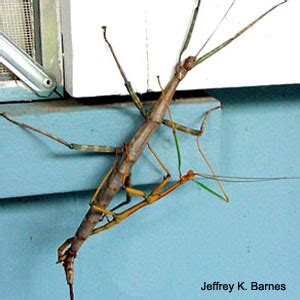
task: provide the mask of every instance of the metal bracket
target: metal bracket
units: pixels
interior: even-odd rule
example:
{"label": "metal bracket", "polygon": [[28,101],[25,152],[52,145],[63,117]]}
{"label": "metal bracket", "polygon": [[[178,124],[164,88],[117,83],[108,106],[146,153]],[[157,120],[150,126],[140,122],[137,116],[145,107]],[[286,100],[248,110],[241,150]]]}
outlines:
{"label": "metal bracket", "polygon": [[5,34],[0,32],[0,63],[4,64],[4,65],[27,85],[34,91],[37,95],[46,97],[50,95],[57,86],[55,79],[44,70],[43,67],[36,62],[22,49],[10,40]]}

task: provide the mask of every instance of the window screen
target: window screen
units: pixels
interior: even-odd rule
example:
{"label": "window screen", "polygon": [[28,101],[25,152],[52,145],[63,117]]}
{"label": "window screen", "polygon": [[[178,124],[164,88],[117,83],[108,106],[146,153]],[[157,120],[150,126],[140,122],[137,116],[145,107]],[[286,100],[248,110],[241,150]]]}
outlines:
{"label": "window screen", "polygon": [[[34,25],[34,9],[33,0],[0,0],[0,10],[1,14],[0,19],[0,31],[7,35],[10,39],[23,49],[31,56],[35,59],[35,38],[34,34],[35,30]],[[0,63],[0,79],[3,80],[12,78],[12,73]]]}

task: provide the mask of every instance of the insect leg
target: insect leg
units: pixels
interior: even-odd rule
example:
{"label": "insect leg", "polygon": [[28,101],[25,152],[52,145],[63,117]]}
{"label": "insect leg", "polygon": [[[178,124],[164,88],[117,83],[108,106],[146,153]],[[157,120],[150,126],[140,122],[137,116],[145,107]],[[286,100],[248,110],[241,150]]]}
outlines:
{"label": "insect leg", "polygon": [[69,238],[59,247],[57,251],[58,253],[58,259],[57,263],[60,263],[64,261],[66,257],[65,249],[73,242],[74,238],[75,237],[70,237],[72,238]]}
{"label": "insect leg", "polygon": [[131,201],[131,194],[129,194],[126,190],[128,188],[132,188],[131,177],[131,173],[129,173],[125,180],[124,185],[124,186],[126,194],[126,200],[117,205],[110,210],[113,211],[114,211],[120,208],[121,207],[126,205],[130,203]]}
{"label": "insect leg", "polygon": [[[129,173],[126,177],[124,181],[124,187],[126,194],[126,200],[117,205],[110,210],[110,212],[113,212],[121,207],[130,203],[131,201],[131,195],[134,195],[143,197],[147,197],[145,193],[143,191],[133,188],[132,189],[131,180],[131,174]],[[159,190],[169,181],[170,175],[168,170],[148,143],[147,145],[150,152],[154,157],[162,168],[166,173],[162,182],[157,185],[151,192],[151,194],[153,194],[158,190]],[[126,143],[124,147],[125,151],[125,156],[126,154]],[[92,202],[95,198],[95,194],[92,199]],[[103,213],[105,213],[104,210]]]}
{"label": "insect leg", "polygon": [[[106,26],[102,27],[104,39],[107,44],[112,55],[116,63],[120,73],[123,79],[125,86],[135,105],[138,109],[144,118],[147,118],[147,113],[139,97],[134,90],[131,83],[128,79],[120,63],[110,42],[108,41],[106,33]],[[173,122],[175,129],[195,135],[198,135],[198,130],[192,129],[180,124]],[[163,123],[163,124],[171,128],[172,128],[172,124],[169,120],[165,119],[164,118]]]}
{"label": "insect leg", "polygon": [[136,93],[135,92],[132,86],[130,81],[128,80],[126,75],[119,61],[111,44],[108,40],[107,38],[106,31],[106,26],[104,26],[102,27],[103,31],[103,36],[105,41],[108,46],[111,53],[113,57],[121,75],[124,81],[125,86],[133,101],[135,105],[138,109],[144,118],[147,118],[147,113],[140,99]]}
{"label": "insect leg", "polygon": [[165,125],[172,128],[173,127],[172,124],[173,123],[175,129],[185,133],[190,134],[196,136],[200,136],[202,135],[206,125],[208,119],[208,115],[213,111],[222,108],[222,104],[218,106],[208,110],[205,114],[204,120],[205,120],[203,127],[202,126],[199,130],[197,129],[191,128],[187,126],[174,122],[173,122],[170,120],[165,119],[161,122]]}
{"label": "insect leg", "polygon": [[211,112],[219,108],[221,108],[221,106],[210,109],[206,112],[204,118],[202,122],[199,130],[199,134],[196,138],[197,140],[197,144],[198,150],[203,159],[210,170],[219,187],[221,191],[224,196],[225,201],[228,202],[229,200],[229,198],[226,193],[223,187],[214,170],[212,166],[206,157],[206,156],[201,146],[200,139],[200,138],[204,132],[208,121],[209,115]]}
{"label": "insect leg", "polygon": [[165,177],[162,182],[157,185],[151,192],[151,193],[147,195],[142,191],[134,189],[128,189],[128,192],[134,195],[140,196],[146,199],[138,203],[120,213],[116,213],[110,221],[103,225],[99,227],[94,229],[92,234],[96,234],[110,228],[124,220],[134,213],[142,208],[151,204],[157,201],[165,196],[186,182],[194,179],[196,174],[190,170],[184,175],[176,182],[164,190],[162,192],[161,190],[167,183],[169,179]]}
{"label": "insect leg", "polygon": [[8,121],[16,125],[38,133],[56,141],[57,142],[73,150],[88,151],[90,151],[102,153],[114,153],[123,151],[120,148],[116,147],[97,145],[86,145],[80,144],[70,143],[63,139],[53,134],[24,123],[17,121],[9,117],[5,113],[1,112],[0,115],[1,116]]}

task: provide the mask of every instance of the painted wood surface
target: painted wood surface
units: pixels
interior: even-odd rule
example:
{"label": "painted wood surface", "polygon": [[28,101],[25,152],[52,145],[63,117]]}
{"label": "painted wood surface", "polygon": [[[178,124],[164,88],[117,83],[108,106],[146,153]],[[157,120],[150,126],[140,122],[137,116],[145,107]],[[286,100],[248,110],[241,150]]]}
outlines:
{"label": "painted wood surface", "polygon": [[[2,166],[0,173],[0,198],[23,196],[93,189],[99,184],[102,177],[110,167],[115,155],[80,152],[73,151],[51,140],[13,125],[1,118],[0,123],[1,148],[0,155]],[[95,144],[115,146],[122,146],[142,123],[142,118],[137,110],[132,104],[99,106],[100,105],[87,106],[65,101],[66,102],[50,102],[26,104],[1,105],[1,111],[5,111],[10,116],[59,136],[70,142],[88,144]],[[191,99],[184,102],[179,101],[172,105],[175,120],[198,129],[205,110],[218,105],[217,101],[212,98],[205,98],[201,100]],[[177,177],[177,158],[171,129],[162,127],[151,140],[151,144],[161,159],[166,161],[175,181]],[[134,184],[148,184],[160,181],[164,174],[150,154],[145,150],[143,157],[134,167],[133,178]],[[220,152],[219,143],[220,139],[219,132],[221,117],[221,111],[216,111],[211,117],[203,143],[204,148],[210,152],[210,159],[218,166]],[[194,168],[200,171],[207,170],[201,161],[196,145],[195,137],[179,134],[181,140],[184,168]]]}
{"label": "painted wood surface", "polygon": [[[298,299],[300,292],[299,246],[300,240],[299,196],[300,190],[299,180],[251,184],[226,184],[225,187],[231,199],[227,205],[192,184],[186,185],[112,229],[91,238],[82,249],[76,264],[75,294],[77,300],[154,299],[161,300],[165,299],[264,300]],[[62,241],[73,233],[88,208],[88,201],[93,191],[4,199],[0,200],[0,283],[1,298],[8,300],[69,299],[62,267],[55,265],[57,247]],[[220,115],[214,115],[209,125],[209,140],[216,122],[219,129],[220,170],[223,174],[234,175],[265,176],[300,175],[299,151],[300,147],[300,86],[273,87],[215,90],[210,92],[217,98],[222,99],[225,106]],[[0,151],[11,152],[9,158],[1,158],[1,170],[20,155],[27,157],[28,170],[37,168],[28,158],[33,147],[43,148],[42,156],[48,160],[51,169],[50,159],[53,155],[69,164],[69,152],[58,157],[61,150],[47,143],[41,138],[7,127],[1,120]],[[53,124],[47,119],[43,125],[63,134],[65,138],[89,138],[75,124],[59,123],[59,117],[54,117]],[[248,291],[200,291],[204,281],[208,282],[235,283],[244,280]],[[263,283],[275,283],[286,284],[286,291],[251,291],[251,281]],[[32,112],[18,117],[42,125],[44,117]],[[55,176],[54,172],[38,185],[51,186]],[[129,120],[141,121],[133,110],[128,109]],[[189,122],[185,114],[177,112],[175,117]],[[99,170],[94,170],[94,183],[98,182]],[[5,187],[2,182],[7,179],[0,174],[1,192]],[[170,154],[165,162],[168,166],[173,163]],[[107,141],[118,141],[119,137],[110,136]],[[120,194],[113,204],[124,199],[124,195]],[[214,155],[213,148],[208,148],[208,156]],[[60,132],[60,128],[66,126],[68,130]],[[18,146],[14,136],[22,142]],[[101,168],[101,158],[96,167]],[[114,118],[120,115],[112,112]],[[157,169],[151,166],[151,173]],[[21,164],[21,159],[13,165]],[[143,188],[151,190],[151,185]]]}
{"label": "painted wood surface", "polygon": [[[103,2],[95,0],[83,1],[62,0],[62,17],[65,58],[65,75],[67,91],[75,97],[117,94],[125,94],[126,91],[121,77],[102,37],[101,26],[108,26],[108,36],[130,80],[138,92],[143,93],[149,90],[159,91],[156,76],[160,75],[163,84],[167,82],[177,61],[180,48],[183,42],[187,27],[191,19],[193,9],[196,4],[196,0],[180,1],[165,0],[161,1],[135,0],[123,1],[118,0]],[[298,15],[300,8],[300,1],[291,0],[263,20],[247,33],[221,52],[194,70],[182,84],[179,89],[194,89],[299,83],[298,71],[300,67],[299,62],[300,42],[295,38],[300,25]],[[270,7],[281,1],[271,0],[237,0],[230,13],[205,50],[209,50],[231,36]],[[192,42],[186,54],[191,55],[196,53],[220,20],[232,1],[228,0],[207,0],[202,2]]]}

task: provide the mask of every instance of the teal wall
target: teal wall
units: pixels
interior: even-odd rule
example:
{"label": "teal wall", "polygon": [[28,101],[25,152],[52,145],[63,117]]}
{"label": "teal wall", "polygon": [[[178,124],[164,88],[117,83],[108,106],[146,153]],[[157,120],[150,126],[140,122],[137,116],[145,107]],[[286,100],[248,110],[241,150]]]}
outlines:
{"label": "teal wall", "polygon": [[[236,299],[291,300],[300,298],[299,211],[300,182],[296,180],[245,184],[229,183],[224,185],[231,199],[229,204],[223,203],[191,183],[187,184],[152,206],[145,209],[113,229],[90,238],[81,250],[75,264],[76,272],[75,287],[76,299],[210,299]],[[95,169],[90,173],[83,168],[87,164],[93,164],[99,159],[99,168],[108,167],[109,158],[56,152],[62,150],[40,137],[1,121],[0,128],[0,147],[1,159],[0,186],[2,198],[0,202],[0,299],[68,299],[68,292],[62,267],[56,264],[56,249],[63,240],[73,234],[87,209],[92,190],[50,194],[55,191],[82,190],[85,182],[73,176],[74,170],[66,164],[87,159],[84,165],[76,165],[77,174],[81,172],[93,182],[91,188],[98,182],[99,176]],[[213,90],[208,92],[225,103],[224,109],[212,116],[203,144],[210,159],[220,174],[246,176],[300,176],[300,85],[268,87]],[[200,291],[204,281],[210,283],[216,281],[230,284],[244,281],[248,291]],[[185,166],[198,170],[196,149],[193,140],[184,141],[181,135]],[[138,170],[134,181],[140,184],[159,179],[160,173],[154,164],[148,163],[142,171]],[[156,150],[164,155],[164,162],[176,173],[175,158],[170,153],[172,147],[155,138]],[[250,286],[252,282],[286,284],[286,291],[251,291]],[[80,131],[81,122],[70,126],[62,136],[76,142],[86,141],[87,135]],[[112,118],[115,122],[106,129],[105,143],[114,144],[122,135],[117,138],[111,133],[127,121],[119,118],[117,113]],[[188,120],[193,118],[201,104],[186,105],[186,109],[176,109],[176,119]],[[61,129],[59,116],[54,122],[44,121],[48,130]],[[139,116],[134,112],[126,114],[126,118],[134,118],[133,128],[139,124]],[[83,126],[99,127],[98,120],[92,119]],[[48,195],[20,197],[14,196],[36,194],[43,189]],[[68,177],[76,181],[74,187],[68,184]],[[43,170],[36,165],[44,160]],[[58,169],[60,161],[64,166],[64,170]],[[121,194],[115,201],[120,201],[125,196]],[[143,185],[143,189],[151,189],[150,185]],[[20,174],[25,165],[27,171]],[[153,171],[158,177],[151,178]],[[31,114],[29,121],[35,121]],[[38,157],[29,160],[31,155]]]}

